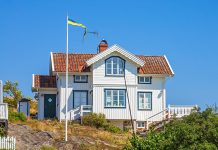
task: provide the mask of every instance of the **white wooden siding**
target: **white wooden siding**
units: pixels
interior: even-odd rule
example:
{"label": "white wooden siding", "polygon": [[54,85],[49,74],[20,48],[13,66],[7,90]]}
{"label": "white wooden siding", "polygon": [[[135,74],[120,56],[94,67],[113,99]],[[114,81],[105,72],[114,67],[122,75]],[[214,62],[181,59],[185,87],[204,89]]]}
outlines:
{"label": "white wooden siding", "polygon": [[[122,57],[117,53],[113,53],[109,55],[108,55],[104,60],[100,60],[94,64],[93,65],[93,85],[99,84],[100,85],[123,85],[125,84],[124,79],[124,77],[120,77],[106,76],[105,75],[105,59],[110,58],[108,57],[114,56],[118,56]],[[128,61],[126,61],[125,64],[125,73],[127,84],[128,85],[136,85],[137,83],[137,67],[132,63]]]}
{"label": "white wooden siding", "polygon": [[[137,93],[140,92],[152,92],[152,110],[138,110],[138,93],[137,96],[137,120],[142,121],[146,121],[147,118],[165,109],[165,78],[154,78],[153,76],[152,80],[152,84],[138,84]],[[161,118],[159,117],[160,115],[159,116],[152,118],[153,120],[151,121],[160,121]]]}
{"label": "white wooden siding", "polygon": [[[69,79],[68,98],[68,112],[72,110],[73,108],[73,90],[84,90],[88,91],[88,105],[92,105],[92,97],[91,93],[92,89],[92,78],[89,74],[88,79],[88,83],[74,83],[74,80],[72,74],[70,77],[69,75]],[[60,120],[66,119],[65,118],[65,91],[66,79],[65,75],[60,75],[59,78],[60,86],[58,87],[59,91],[59,95],[60,94],[58,98],[59,98],[60,104],[58,109],[59,111],[59,116]],[[69,118],[69,115],[68,116]]]}

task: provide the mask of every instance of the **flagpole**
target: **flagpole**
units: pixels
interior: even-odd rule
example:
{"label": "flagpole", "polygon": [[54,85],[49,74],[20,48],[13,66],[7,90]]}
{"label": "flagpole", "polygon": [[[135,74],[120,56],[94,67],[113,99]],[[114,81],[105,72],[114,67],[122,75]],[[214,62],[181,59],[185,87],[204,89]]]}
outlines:
{"label": "flagpole", "polygon": [[68,119],[67,121],[68,117],[67,119],[68,109],[68,14],[67,16],[67,23],[66,21],[67,25],[66,42],[66,79],[65,94],[65,140],[67,143],[67,133]]}

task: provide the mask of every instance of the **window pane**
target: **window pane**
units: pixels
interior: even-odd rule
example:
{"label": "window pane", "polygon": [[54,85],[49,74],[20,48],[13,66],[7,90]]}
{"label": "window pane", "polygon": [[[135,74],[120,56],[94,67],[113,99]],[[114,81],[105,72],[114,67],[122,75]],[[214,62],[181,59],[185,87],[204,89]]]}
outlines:
{"label": "window pane", "polygon": [[113,57],[113,64],[117,64],[119,62],[117,62],[119,58],[115,57]]}
{"label": "window pane", "polygon": [[80,76],[76,75],[75,78],[76,81],[80,81]]}
{"label": "window pane", "polygon": [[125,105],[125,101],[119,101],[119,105],[120,107],[124,107]]}
{"label": "window pane", "polygon": [[139,109],[144,109],[144,93],[139,93]]}
{"label": "window pane", "polygon": [[145,81],[146,83],[150,83],[150,77],[145,77]]}
{"label": "window pane", "polygon": [[119,74],[117,72],[117,68],[113,68],[113,74]]}
{"label": "window pane", "polygon": [[106,65],[107,69],[111,69],[111,63],[109,63]]}
{"label": "window pane", "polygon": [[125,90],[119,90],[119,94],[120,96],[125,95]]}
{"label": "window pane", "polygon": [[81,77],[81,81],[86,81],[87,77],[86,75],[82,75]]}
{"label": "window pane", "polygon": [[112,68],[107,68],[106,73],[107,74],[112,74],[111,69]]}
{"label": "window pane", "polygon": [[112,58],[111,58],[107,60],[106,63],[106,74],[112,74]]}
{"label": "window pane", "polygon": [[116,107],[118,106],[118,101],[119,100],[115,99],[113,101],[113,106]]}
{"label": "window pane", "polygon": [[146,109],[151,109],[151,93],[146,93],[146,105],[145,103],[146,107],[145,105]]}
{"label": "window pane", "polygon": [[144,83],[144,77],[139,77],[139,81],[140,83]]}
{"label": "window pane", "polygon": [[111,106],[111,91],[110,90],[106,90],[106,106]]}

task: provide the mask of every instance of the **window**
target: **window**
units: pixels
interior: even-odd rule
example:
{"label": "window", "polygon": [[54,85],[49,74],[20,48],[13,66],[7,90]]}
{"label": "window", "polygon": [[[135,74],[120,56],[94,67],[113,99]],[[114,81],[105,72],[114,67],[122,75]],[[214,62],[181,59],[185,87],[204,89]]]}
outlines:
{"label": "window", "polygon": [[141,110],[151,110],[152,108],[152,92],[138,92],[138,109]]}
{"label": "window", "polygon": [[151,84],[152,77],[139,76],[138,79],[138,83],[141,84]]}
{"label": "window", "polygon": [[121,107],[121,108],[126,106],[126,90],[116,90],[118,89],[111,90],[107,89],[106,91],[105,89],[105,107]]}
{"label": "window", "polygon": [[87,83],[88,81],[88,75],[75,75],[74,78],[74,83]]}
{"label": "window", "polygon": [[145,128],[145,122],[137,122],[137,128]]}
{"label": "window", "polygon": [[105,66],[106,71],[106,75],[119,75],[117,76],[122,75],[124,75],[124,67],[125,61],[119,57],[111,57],[107,59],[106,62],[106,68]]}

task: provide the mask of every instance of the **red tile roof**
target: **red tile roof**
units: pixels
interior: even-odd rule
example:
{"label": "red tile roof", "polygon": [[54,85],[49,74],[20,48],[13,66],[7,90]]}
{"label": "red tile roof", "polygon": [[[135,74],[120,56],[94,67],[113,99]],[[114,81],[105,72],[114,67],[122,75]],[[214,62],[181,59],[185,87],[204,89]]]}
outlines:
{"label": "red tile roof", "polygon": [[[138,68],[138,73],[143,74],[156,74],[173,75],[173,72],[172,72],[168,63],[164,56],[143,56],[139,55],[141,56],[136,56],[138,57],[144,61],[145,63],[143,67]],[[69,54],[69,72],[90,72],[90,67],[86,67],[86,61],[96,55],[97,54]],[[54,71],[57,72],[65,72],[66,68],[65,62],[66,54],[62,53],[53,53]]]}
{"label": "red tile roof", "polygon": [[169,76],[173,75],[173,72],[172,72],[168,63],[165,57],[163,56],[137,56],[145,62],[144,66],[139,68],[138,69],[138,73],[143,74],[158,74],[171,75]]}
{"label": "red tile roof", "polygon": [[[85,67],[86,61],[87,60],[96,55],[97,54],[69,54],[68,59],[69,57],[68,61],[69,63],[69,67],[68,67],[69,72],[90,72],[90,68],[89,67]],[[54,69],[54,71],[59,72],[65,72],[66,68],[66,54],[62,53],[53,53]]]}
{"label": "red tile roof", "polygon": [[33,88],[55,88],[57,87],[56,82],[56,76],[40,75],[35,75],[34,74],[33,79],[34,84],[33,82]]}

